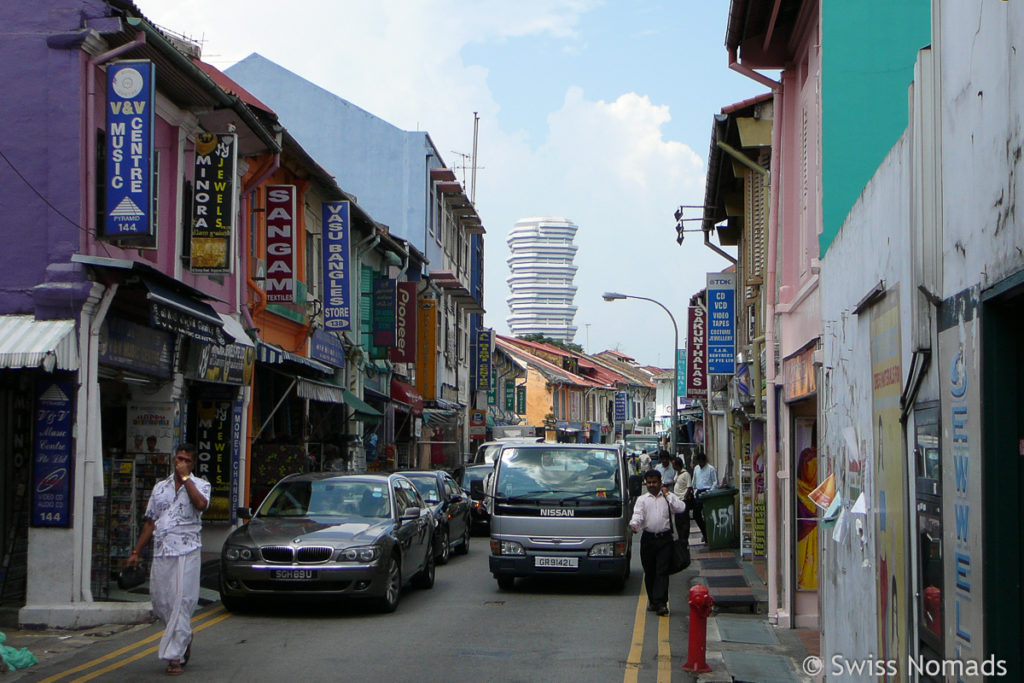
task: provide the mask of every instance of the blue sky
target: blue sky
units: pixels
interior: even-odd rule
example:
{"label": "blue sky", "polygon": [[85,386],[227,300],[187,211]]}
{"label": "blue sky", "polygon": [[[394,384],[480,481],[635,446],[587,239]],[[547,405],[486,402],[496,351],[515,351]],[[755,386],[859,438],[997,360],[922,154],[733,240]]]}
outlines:
{"label": "blue sky", "polygon": [[689,235],[682,246],[676,246],[673,212],[679,204],[702,204],[712,116],[724,106],[764,92],[764,87],[729,70],[724,40],[728,2],[703,0],[401,0],[303,0],[298,13],[282,13],[282,5],[264,0],[136,0],[143,14],[159,25],[203,42],[203,59],[223,69],[255,51],[402,129],[428,131],[450,167],[464,164],[459,154],[472,152],[473,111],[480,114],[476,203],[486,229],[485,324],[507,334],[506,235],[517,219],[533,216],[564,216],[578,224],[577,342],[591,352],[614,347],[646,364],[671,366],[672,326],[666,314],[651,303],[639,301],[602,302],[601,293],[610,290],[653,298],[670,307],[685,341],[685,307],[690,297],[704,286],[705,274],[729,265],[703,246],[700,234]]}

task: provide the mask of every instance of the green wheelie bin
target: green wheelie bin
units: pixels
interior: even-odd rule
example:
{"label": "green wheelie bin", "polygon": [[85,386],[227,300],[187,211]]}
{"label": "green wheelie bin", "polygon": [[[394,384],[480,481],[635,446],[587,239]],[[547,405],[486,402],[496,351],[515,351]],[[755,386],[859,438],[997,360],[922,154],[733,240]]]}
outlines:
{"label": "green wheelie bin", "polygon": [[739,523],[736,505],[736,495],[738,491],[736,488],[718,488],[704,493],[699,497],[702,503],[708,543],[708,548],[713,550],[735,548],[739,548]]}

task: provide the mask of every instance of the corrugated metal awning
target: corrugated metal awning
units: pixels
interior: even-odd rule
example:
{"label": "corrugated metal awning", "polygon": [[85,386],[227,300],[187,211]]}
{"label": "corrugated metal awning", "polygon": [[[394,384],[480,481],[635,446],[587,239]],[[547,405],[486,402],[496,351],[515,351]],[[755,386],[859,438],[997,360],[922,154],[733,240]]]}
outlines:
{"label": "corrugated metal awning", "polygon": [[77,370],[79,366],[79,358],[75,333],[75,322],[71,320],[37,320],[32,315],[0,315],[0,368],[16,369],[21,368],[43,368],[49,373],[55,369],[66,370]]}

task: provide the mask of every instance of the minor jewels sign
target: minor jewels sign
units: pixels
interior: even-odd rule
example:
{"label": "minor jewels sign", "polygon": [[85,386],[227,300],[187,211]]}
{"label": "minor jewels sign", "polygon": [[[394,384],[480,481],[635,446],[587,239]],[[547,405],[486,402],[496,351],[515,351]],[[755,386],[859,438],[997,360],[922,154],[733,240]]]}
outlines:
{"label": "minor jewels sign", "polygon": [[190,252],[190,268],[193,272],[210,273],[231,273],[231,242],[234,218],[233,197],[233,180],[235,176],[237,137],[233,134],[199,133],[195,138],[194,186]]}

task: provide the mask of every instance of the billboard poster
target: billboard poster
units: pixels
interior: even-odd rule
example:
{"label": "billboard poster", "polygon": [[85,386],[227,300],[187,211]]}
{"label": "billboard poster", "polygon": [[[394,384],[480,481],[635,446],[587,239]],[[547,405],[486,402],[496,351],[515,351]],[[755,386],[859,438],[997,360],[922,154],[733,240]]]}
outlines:
{"label": "billboard poster", "polygon": [[707,398],[706,337],[706,310],[701,306],[695,305],[688,308],[688,364],[686,370],[686,388],[685,395],[689,398]]}
{"label": "billboard poster", "polygon": [[436,400],[437,396],[437,360],[436,362],[438,312],[436,299],[421,299],[418,304],[417,329],[416,340],[417,344],[416,365],[416,387],[424,400]]}
{"label": "billboard poster", "polygon": [[394,342],[396,298],[396,280],[385,277],[374,278],[372,297],[373,313],[373,345],[377,347],[391,347]]}
{"label": "billboard poster", "polygon": [[233,442],[232,429],[234,410],[234,402],[229,400],[198,400],[197,406],[196,445],[196,473],[211,484],[211,497],[209,507],[204,515],[205,519],[227,520],[230,516],[231,500],[231,471],[234,466],[231,450]]}
{"label": "billboard poster", "polygon": [[706,344],[707,374],[734,374],[735,367],[735,273],[707,273],[708,322]]}
{"label": "billboard poster", "polygon": [[153,234],[153,194],[152,190],[154,117],[153,94],[155,67],[149,60],[120,60],[107,66],[107,99],[105,144],[106,164],[104,220],[101,227],[103,237],[121,240],[149,241]]}
{"label": "billboard poster", "polygon": [[36,402],[34,435],[36,447],[33,457],[33,484],[31,502],[31,525],[38,527],[71,527],[71,486],[72,464],[71,458],[72,436],[72,383],[68,381],[42,383]]}
{"label": "billboard poster", "polygon": [[888,290],[883,299],[872,307],[870,316],[872,391],[872,439],[874,450],[874,476],[876,507],[874,537],[875,541],[876,601],[878,620],[877,637],[878,657],[883,660],[907,661],[908,647],[907,637],[908,572],[904,550],[906,546],[905,521],[909,516],[904,503],[906,473],[902,434],[900,397],[902,389],[901,346],[898,287]]}
{"label": "billboard poster", "polygon": [[389,351],[389,360],[394,363],[411,363],[416,361],[416,343],[417,313],[416,298],[417,282],[397,282],[395,313],[395,337],[394,342]]}
{"label": "billboard poster", "polygon": [[322,215],[322,259],[324,310],[324,328],[328,330],[350,330],[352,325],[349,272],[350,268],[350,203],[347,201],[323,202]]}
{"label": "billboard poster", "polygon": [[288,303],[295,301],[295,248],[296,187],[292,185],[269,185],[266,190],[266,260],[265,289],[268,303]]}
{"label": "billboard poster", "polygon": [[490,389],[491,372],[492,363],[491,354],[493,333],[491,329],[482,329],[477,331],[476,355],[474,365],[477,390],[486,390]]}
{"label": "billboard poster", "polygon": [[235,219],[233,183],[236,174],[237,152],[237,136],[233,134],[198,133],[195,142],[194,183],[191,231],[190,258],[190,268],[193,272],[226,274],[232,272],[232,243],[233,223]]}
{"label": "billboard poster", "polygon": [[164,403],[128,403],[126,410],[126,453],[131,454],[159,454],[172,455],[174,448],[174,407],[171,402]]}

